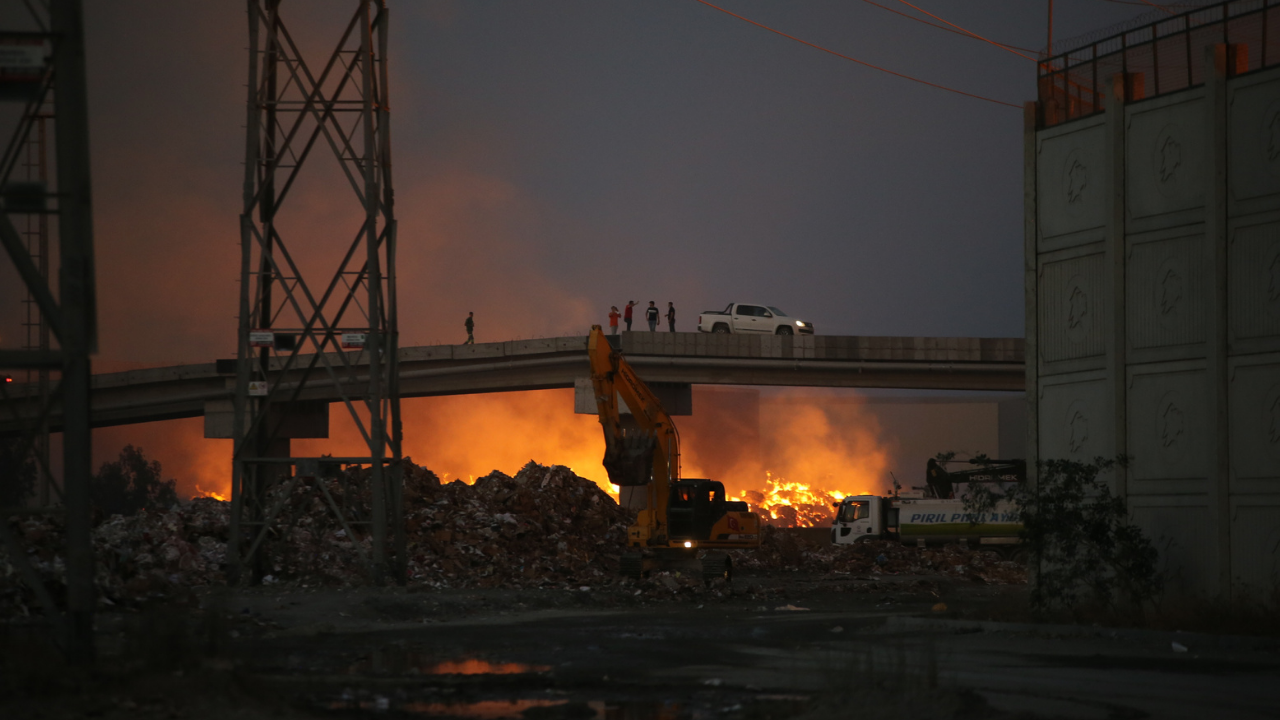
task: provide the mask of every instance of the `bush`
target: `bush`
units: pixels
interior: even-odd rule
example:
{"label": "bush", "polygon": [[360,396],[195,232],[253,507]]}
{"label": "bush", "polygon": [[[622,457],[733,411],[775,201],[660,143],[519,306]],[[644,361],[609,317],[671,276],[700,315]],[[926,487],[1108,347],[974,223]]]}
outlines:
{"label": "bush", "polygon": [[1006,500],[1018,507],[1024,528],[1019,535],[1035,562],[1030,601],[1035,610],[1074,610],[1083,605],[1101,605],[1111,610],[1135,610],[1156,597],[1164,583],[1157,569],[1158,553],[1143,531],[1130,521],[1125,498],[1113,496],[1107,483],[1098,480],[1099,474],[1126,463],[1123,457],[1113,460],[1098,458],[1091,464],[1059,459],[1038,462],[1038,480],[1034,487],[1027,483],[1014,486],[1004,493],[984,486],[972,486],[965,500],[966,511],[975,514],[991,511],[997,501]]}
{"label": "bush", "polygon": [[20,440],[16,439],[0,440],[0,507],[15,507],[23,505],[28,497],[33,494],[38,476],[35,456],[29,451],[20,454]]}
{"label": "bush", "polygon": [[142,448],[126,445],[122,450],[117,461],[103,464],[97,473],[90,479],[90,494],[94,507],[105,515],[132,515],[144,508],[166,510],[178,502],[174,479],[163,480],[160,462],[146,460]]}

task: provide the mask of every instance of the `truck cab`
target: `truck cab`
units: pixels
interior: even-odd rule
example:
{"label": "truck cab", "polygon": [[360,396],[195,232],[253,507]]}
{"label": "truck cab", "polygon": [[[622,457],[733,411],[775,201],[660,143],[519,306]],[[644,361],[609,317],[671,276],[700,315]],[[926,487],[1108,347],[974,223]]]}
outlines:
{"label": "truck cab", "polygon": [[852,544],[863,539],[879,539],[897,531],[897,522],[898,508],[891,505],[886,498],[870,495],[848,496],[836,505],[836,512],[832,528],[832,544]]}

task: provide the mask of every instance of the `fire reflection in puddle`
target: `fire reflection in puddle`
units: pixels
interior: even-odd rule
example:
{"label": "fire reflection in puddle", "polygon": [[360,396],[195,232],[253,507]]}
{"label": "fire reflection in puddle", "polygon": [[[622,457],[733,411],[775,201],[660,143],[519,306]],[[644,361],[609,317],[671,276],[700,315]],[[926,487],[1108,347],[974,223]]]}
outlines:
{"label": "fire reflection in puddle", "polygon": [[[500,720],[508,718],[521,718],[536,717],[545,713],[550,717],[566,717],[563,713],[550,709],[568,705],[568,700],[520,699],[518,700],[497,700],[461,703],[412,702],[402,705],[398,708],[404,712],[434,717],[463,718],[479,720]],[[583,713],[587,718],[598,716],[593,712]]]}
{"label": "fire reflection in puddle", "polygon": [[328,710],[354,710],[386,712],[393,709],[401,713],[439,719],[478,720],[680,720],[689,717],[681,703],[672,701],[640,702],[612,702],[600,701],[580,702],[562,699],[512,699],[465,702],[417,701],[394,703],[384,696],[378,696],[371,700],[352,702],[333,702],[328,704]]}
{"label": "fire reflection in puddle", "polygon": [[550,671],[550,666],[532,665],[517,663],[495,663],[478,659],[465,659],[465,660],[441,662],[429,667],[425,667],[421,670],[422,674],[435,675],[487,675],[537,673]]}
{"label": "fire reflection in puddle", "polygon": [[475,658],[442,660],[428,653],[402,648],[391,647],[381,649],[358,659],[346,669],[349,675],[387,675],[477,676],[538,674],[550,672],[550,666],[510,662],[496,662]]}

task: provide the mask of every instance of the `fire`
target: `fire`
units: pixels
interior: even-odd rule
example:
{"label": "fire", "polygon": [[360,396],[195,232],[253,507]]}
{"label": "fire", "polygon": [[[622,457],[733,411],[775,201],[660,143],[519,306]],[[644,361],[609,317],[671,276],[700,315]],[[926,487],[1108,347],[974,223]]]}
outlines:
{"label": "fire", "polygon": [[816,489],[807,484],[787,480],[780,477],[775,478],[771,472],[767,472],[764,490],[748,490],[731,499],[747,502],[750,509],[760,515],[763,523],[780,527],[815,527],[830,523],[834,504],[849,495],[866,493],[846,493],[841,491]]}
{"label": "fire", "polygon": [[205,497],[214,499],[220,501],[225,502],[230,499],[223,494],[215,491],[206,491],[202,489],[198,483],[196,483],[193,497]]}
{"label": "fire", "polygon": [[[529,461],[567,466],[578,475],[596,482],[607,493],[610,488],[602,463],[605,444],[597,416],[573,413],[573,392],[570,388],[519,392],[403,399],[404,455],[434,471],[444,484],[456,480],[469,484],[495,470],[512,476]],[[296,457],[317,456],[323,453],[352,456],[361,451],[364,443],[344,407],[335,403],[330,410],[330,439],[293,440],[292,451]]]}
{"label": "fire", "polygon": [[[682,435],[681,477],[706,477],[722,481],[730,494],[745,498],[775,524],[786,524],[793,509],[812,505],[825,513],[847,490],[887,486],[887,448],[874,415],[855,402],[785,395],[761,400],[755,390],[707,390],[695,388],[695,415],[676,417]],[[611,486],[601,463],[605,446],[597,417],[574,414],[572,389],[521,392],[417,398],[403,400],[404,455],[434,471],[445,483],[457,479],[469,484],[496,469],[512,476],[528,461],[565,465],[617,499],[618,487]],[[95,447],[116,450],[129,441],[163,463],[165,477],[176,477],[181,497],[212,497],[224,500],[230,496],[231,440],[204,440],[202,420],[194,418],[95,430]],[[290,450],[295,457],[354,456],[367,452],[343,405],[331,407],[331,439],[294,439]],[[821,521],[817,509],[795,521],[801,525]],[[760,495],[752,504],[750,490]],[[94,462],[113,459],[105,455]]]}

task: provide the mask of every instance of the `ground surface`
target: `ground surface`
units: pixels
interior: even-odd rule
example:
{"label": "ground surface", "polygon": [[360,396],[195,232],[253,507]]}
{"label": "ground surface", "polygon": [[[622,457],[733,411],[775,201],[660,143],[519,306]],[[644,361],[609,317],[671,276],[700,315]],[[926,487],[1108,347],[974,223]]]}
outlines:
{"label": "ground surface", "polygon": [[245,589],[200,589],[200,608],[99,615],[100,661],[92,670],[63,669],[35,629],[12,624],[2,634],[6,693],[0,700],[0,718],[281,718],[428,717],[633,720],[693,718],[756,719],[802,717],[1012,718],[1017,717],[1130,718],[1280,717],[1276,690],[1280,653],[1276,639],[987,622],[978,618],[1009,615],[1025,604],[1025,586],[984,585],[961,579],[741,573],[730,590],[640,587],[625,583],[568,590]]}

